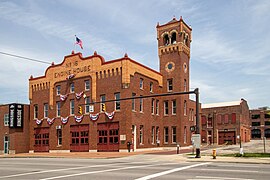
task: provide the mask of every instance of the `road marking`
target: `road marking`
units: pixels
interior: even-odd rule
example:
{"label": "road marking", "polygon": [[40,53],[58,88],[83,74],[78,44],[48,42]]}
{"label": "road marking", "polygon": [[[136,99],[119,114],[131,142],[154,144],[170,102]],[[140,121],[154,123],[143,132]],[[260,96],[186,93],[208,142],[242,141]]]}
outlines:
{"label": "road marking", "polygon": [[234,178],[224,177],[220,177],[206,176],[196,176],[196,180],[201,180],[199,179],[203,180],[207,179],[216,180],[214,179],[218,180],[222,180],[220,179],[225,180],[255,180],[253,179],[239,178]]}
{"label": "road marking", "polygon": [[96,171],[86,172],[74,174],[59,176],[52,177],[41,179],[39,180],[48,180],[57,179],[71,177],[84,175],[95,174],[99,173],[108,172],[122,170],[130,169],[141,168],[146,167],[157,166],[161,165],[176,164],[174,163],[166,163],[164,164],[152,164],[148,165],[134,166],[126,167],[118,168],[103,170]]}
{"label": "road marking", "polygon": [[60,169],[49,170],[41,171],[32,172],[17,174],[4,176],[0,176],[0,179],[10,178],[13,177],[24,176],[28,175],[39,174],[51,172],[65,171],[70,170],[82,169],[96,167],[103,167],[115,165],[133,164],[140,163],[146,163],[144,162],[128,162],[124,163],[116,163],[106,164],[96,165],[86,166],[76,167]]}
{"label": "road marking", "polygon": [[206,165],[211,163],[209,162],[205,163],[196,164],[192,165],[179,168],[177,168],[165,171],[158,173],[153,174],[146,176],[136,179],[134,180],[146,180],[154,178],[168,174],[179,171],[195,167],[200,166]]}
{"label": "road marking", "polygon": [[221,172],[219,171],[228,172],[238,172],[253,173],[258,173],[259,171],[245,170],[237,170],[227,169],[229,170],[223,169],[201,169],[199,170],[206,171],[212,171]]}

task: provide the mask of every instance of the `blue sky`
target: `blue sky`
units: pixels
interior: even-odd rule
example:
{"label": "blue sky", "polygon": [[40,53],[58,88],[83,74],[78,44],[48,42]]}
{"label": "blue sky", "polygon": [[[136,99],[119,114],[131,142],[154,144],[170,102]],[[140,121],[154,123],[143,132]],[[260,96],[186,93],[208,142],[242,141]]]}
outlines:
{"label": "blue sky", "polygon": [[[53,0],[49,1],[37,0],[0,0],[0,51],[49,62],[62,63],[64,56],[69,55],[74,48],[75,34],[83,41],[85,49],[81,50],[76,45],[74,51],[81,51],[84,57],[92,55],[95,50],[107,61],[123,57],[126,52],[129,57],[155,70],[159,70],[159,62],[157,52],[156,27],[158,21],[161,25],[168,22],[175,16],[178,20],[181,15],[185,22],[193,28],[192,36],[190,68],[191,80],[190,84],[191,90],[198,87],[200,91],[200,102],[209,103],[236,101],[242,98],[246,99],[251,109],[270,105],[269,91],[270,87],[270,12],[270,0],[264,0],[204,0],[138,0],[134,1],[118,0],[77,0]],[[46,69],[49,65],[24,60],[0,54],[0,74],[1,78],[0,89],[1,93],[0,104],[15,102],[24,103],[29,103],[28,96],[28,80],[31,75],[35,77],[44,75]]]}

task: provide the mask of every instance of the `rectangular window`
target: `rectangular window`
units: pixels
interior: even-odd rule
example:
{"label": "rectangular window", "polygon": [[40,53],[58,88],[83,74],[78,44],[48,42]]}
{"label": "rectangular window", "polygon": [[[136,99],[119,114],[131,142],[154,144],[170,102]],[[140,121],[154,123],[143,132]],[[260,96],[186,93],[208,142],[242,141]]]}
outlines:
{"label": "rectangular window", "polygon": [[176,100],[173,100],[172,103],[172,114],[175,115],[176,115]]}
{"label": "rectangular window", "polygon": [[159,115],[159,100],[156,100],[156,115]]}
{"label": "rectangular window", "polygon": [[120,100],[119,102],[120,97],[120,93],[115,93],[115,101],[116,99],[115,104],[115,110],[120,110]]}
{"label": "rectangular window", "polygon": [[164,143],[167,144],[168,144],[169,140],[169,128],[168,127],[164,127]]}
{"label": "rectangular window", "polygon": [[60,95],[61,93],[61,86],[59,85],[57,86],[56,87],[56,95]]}
{"label": "rectangular window", "polygon": [[38,117],[38,105],[36,103],[34,106],[34,119],[37,119]]}
{"label": "rectangular window", "polygon": [[143,100],[144,99],[140,98],[140,104],[139,108],[140,112],[143,112]]}
{"label": "rectangular window", "polygon": [[151,112],[153,114],[154,114],[154,110],[155,110],[154,106],[155,102],[155,99],[152,99]]}
{"label": "rectangular window", "polygon": [[88,90],[90,90],[90,82],[91,81],[87,80],[85,82],[85,88],[86,92]]}
{"label": "rectangular window", "polygon": [[59,117],[61,116],[60,112],[61,108],[61,102],[56,102],[56,116]]}
{"label": "rectangular window", "polygon": [[201,119],[202,125],[206,125],[206,116],[201,116]]}
{"label": "rectangular window", "polygon": [[58,146],[61,146],[62,144],[62,129],[57,129],[57,134]]}
{"label": "rectangular window", "polygon": [[48,104],[46,102],[44,105],[44,118],[48,118]]}
{"label": "rectangular window", "polygon": [[164,115],[168,115],[169,113],[169,105],[168,101],[164,101]]}
{"label": "rectangular window", "polygon": [[[136,99],[132,99],[132,110],[135,111],[135,100]],[[134,98],[136,95],[136,93],[132,93],[132,97]]]}
{"label": "rectangular window", "polygon": [[187,90],[187,81],[188,80],[184,79],[184,92],[188,91]]}
{"label": "rectangular window", "polygon": [[218,124],[222,124],[222,115],[220,114],[217,115],[217,120]]}
{"label": "rectangular window", "polygon": [[159,127],[157,125],[156,130],[156,142],[159,146],[160,143],[159,134]]}
{"label": "rectangular window", "polygon": [[152,144],[155,144],[155,126],[152,126],[151,134]]}
{"label": "rectangular window", "polygon": [[74,83],[70,83],[70,93],[74,93],[75,90]]}
{"label": "rectangular window", "polygon": [[143,144],[143,125],[140,125],[140,134],[139,143],[142,144]]}
{"label": "rectangular window", "polygon": [[153,92],[153,84],[154,83],[150,82],[150,92]]}
{"label": "rectangular window", "polygon": [[168,79],[167,82],[167,88],[168,92],[172,91],[173,89],[173,79]]}
{"label": "rectangular window", "polygon": [[9,114],[4,114],[4,126],[9,126]]}
{"label": "rectangular window", "polygon": [[90,112],[90,97],[86,97],[85,100],[85,112],[88,113]]}
{"label": "rectangular window", "polygon": [[232,119],[231,117],[231,123],[234,124],[236,123],[236,113],[232,113],[232,117],[231,115]]}
{"label": "rectangular window", "polygon": [[228,114],[225,114],[225,119],[224,123],[227,124],[229,123],[229,118]]}
{"label": "rectangular window", "polygon": [[252,114],[251,117],[253,119],[259,119],[260,118],[260,114]]}
{"label": "rectangular window", "polygon": [[70,115],[74,115],[74,100],[72,100],[74,99],[70,100]]}
{"label": "rectangular window", "polygon": [[143,89],[143,80],[144,79],[140,78],[140,89]]}
{"label": "rectangular window", "polygon": [[177,142],[176,137],[176,127],[174,125],[172,128],[172,143],[176,143]]}
{"label": "rectangular window", "polygon": [[184,114],[186,117],[187,113],[187,103],[185,99],[184,104]]}
{"label": "rectangular window", "polygon": [[260,126],[260,122],[252,122],[252,126]]}

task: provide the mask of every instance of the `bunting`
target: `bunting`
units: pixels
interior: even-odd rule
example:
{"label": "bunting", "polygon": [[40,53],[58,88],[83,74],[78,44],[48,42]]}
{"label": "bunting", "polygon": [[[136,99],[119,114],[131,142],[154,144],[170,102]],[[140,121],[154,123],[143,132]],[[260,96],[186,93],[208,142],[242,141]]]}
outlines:
{"label": "bunting", "polygon": [[79,116],[75,116],[75,121],[79,123],[82,121],[83,117],[83,115]]}
{"label": "bunting", "polygon": [[69,94],[63,95],[60,94],[60,99],[61,101],[65,101],[68,95]]}
{"label": "bunting", "polygon": [[61,120],[62,124],[66,124],[68,122],[69,116],[65,117],[67,118],[61,117]]}
{"label": "bunting", "polygon": [[99,117],[99,113],[95,114],[91,114],[89,115],[91,120],[93,121],[97,121]]}
{"label": "bunting", "polygon": [[53,123],[55,119],[56,118],[49,119],[51,118],[47,118],[47,122],[49,125],[53,124]]}
{"label": "bunting", "polygon": [[114,117],[115,111],[114,111],[110,113],[106,112],[105,113],[109,119],[110,120],[112,120]]}
{"label": "bunting", "polygon": [[84,92],[83,91],[79,93],[76,93],[76,99],[79,100],[82,96]]}
{"label": "bunting", "polygon": [[40,125],[42,122],[42,120],[37,119],[35,120],[37,125]]}

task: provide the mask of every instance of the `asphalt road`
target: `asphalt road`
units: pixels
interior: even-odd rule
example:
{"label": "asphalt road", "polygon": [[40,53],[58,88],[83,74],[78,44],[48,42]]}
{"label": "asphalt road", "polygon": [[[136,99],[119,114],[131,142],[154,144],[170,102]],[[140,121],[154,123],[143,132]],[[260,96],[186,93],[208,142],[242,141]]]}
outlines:
{"label": "asphalt road", "polygon": [[0,179],[18,179],[22,180],[39,179],[47,180],[52,179],[83,179],[92,180],[96,179],[103,180],[124,180],[135,179],[139,180],[156,179],[162,179],[166,180],[171,179],[192,179],[196,180],[203,179],[223,179],[227,180],[256,179],[269,179],[270,175],[270,164],[253,164],[231,163],[199,162],[178,162],[166,160],[160,160],[158,155],[140,155],[136,156],[120,158],[104,159],[82,159],[60,158],[0,158]]}

